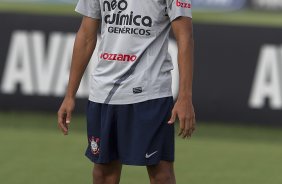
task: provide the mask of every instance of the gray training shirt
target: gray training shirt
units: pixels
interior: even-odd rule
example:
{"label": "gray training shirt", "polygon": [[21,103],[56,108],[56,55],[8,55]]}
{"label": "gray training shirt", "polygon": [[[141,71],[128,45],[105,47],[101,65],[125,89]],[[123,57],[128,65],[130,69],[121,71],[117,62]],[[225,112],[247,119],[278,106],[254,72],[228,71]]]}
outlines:
{"label": "gray training shirt", "polygon": [[180,16],[192,17],[191,0],[79,0],[76,11],[85,16],[101,20],[101,42],[98,48],[98,62],[91,77],[91,84],[89,100],[97,103],[116,104],[130,104],[158,98],[172,96],[171,87],[171,71],[173,67],[170,55],[168,53],[168,45],[169,33],[171,25],[170,22]]}

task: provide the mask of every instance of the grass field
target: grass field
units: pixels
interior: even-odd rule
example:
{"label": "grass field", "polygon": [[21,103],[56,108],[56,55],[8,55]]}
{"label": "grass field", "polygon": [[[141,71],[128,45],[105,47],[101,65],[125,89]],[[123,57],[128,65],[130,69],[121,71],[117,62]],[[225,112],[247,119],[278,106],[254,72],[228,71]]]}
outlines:
{"label": "grass field", "polygon": [[[262,127],[252,127],[217,124],[208,124],[200,121],[196,132],[192,139],[188,140],[176,139],[176,172],[178,184],[282,184],[282,130],[278,129]],[[84,131],[84,118],[80,115],[74,115],[70,135],[66,136],[61,135],[56,126],[56,118],[55,114],[32,113],[6,113],[2,112],[0,115],[0,155],[0,183],[11,184],[59,184],[66,183],[70,184],[85,183],[91,183],[91,172],[92,164],[83,156],[86,143],[86,139]],[[142,167],[124,166],[121,184],[142,184],[149,183],[147,178],[146,169]]]}
{"label": "grass field", "polygon": [[[215,12],[197,11],[193,11],[193,21],[197,23],[210,23],[221,24],[242,25],[263,26],[278,27],[282,27],[282,12],[267,12],[259,11],[243,10],[241,11],[228,12],[220,11]],[[49,4],[35,4],[37,3],[32,4],[8,3],[0,3],[0,12],[10,12],[35,14],[70,15],[79,15],[73,11],[75,6],[76,5]]]}

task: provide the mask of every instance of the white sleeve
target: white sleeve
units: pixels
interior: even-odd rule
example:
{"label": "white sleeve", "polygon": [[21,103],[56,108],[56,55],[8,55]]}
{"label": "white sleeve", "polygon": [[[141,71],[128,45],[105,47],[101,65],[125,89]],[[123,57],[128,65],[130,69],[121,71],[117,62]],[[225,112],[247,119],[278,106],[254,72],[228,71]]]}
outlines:
{"label": "white sleeve", "polygon": [[192,7],[191,0],[166,0],[167,6],[167,12],[170,19],[170,21],[172,21],[178,17],[183,16],[187,17],[192,18]]}
{"label": "white sleeve", "polygon": [[101,11],[100,4],[99,0],[79,0],[75,9],[75,11],[85,16],[97,19],[101,19]]}

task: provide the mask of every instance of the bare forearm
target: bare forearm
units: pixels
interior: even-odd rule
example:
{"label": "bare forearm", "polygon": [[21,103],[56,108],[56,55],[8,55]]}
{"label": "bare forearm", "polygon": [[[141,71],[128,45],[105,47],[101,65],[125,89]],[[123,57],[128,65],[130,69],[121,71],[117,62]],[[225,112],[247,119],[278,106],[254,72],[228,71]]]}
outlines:
{"label": "bare forearm", "polygon": [[179,91],[178,100],[186,101],[192,99],[192,91],[193,69],[193,64],[194,54],[193,56],[194,48],[193,31],[192,20],[191,18],[183,17],[179,17],[179,18],[173,21],[172,24],[172,28],[177,42],[178,50],[178,55],[179,77]]}
{"label": "bare forearm", "polygon": [[193,66],[194,54],[193,56],[194,48],[194,43],[192,35],[192,33],[187,40],[179,44],[178,56],[179,74],[179,92],[178,99],[191,99],[192,97],[192,90],[193,72]]}
{"label": "bare forearm", "polygon": [[87,38],[87,36],[83,31],[79,31],[77,34],[74,46],[72,61],[70,72],[69,81],[67,90],[66,97],[69,97],[74,98],[79,86],[82,77],[88,64],[93,52],[95,48],[96,42],[97,37]]}

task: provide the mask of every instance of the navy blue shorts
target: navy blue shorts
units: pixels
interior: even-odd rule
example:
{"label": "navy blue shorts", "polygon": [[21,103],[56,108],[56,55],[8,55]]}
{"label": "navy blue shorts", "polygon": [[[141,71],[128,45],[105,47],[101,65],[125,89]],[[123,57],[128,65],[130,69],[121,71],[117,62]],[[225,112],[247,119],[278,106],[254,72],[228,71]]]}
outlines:
{"label": "navy blue shorts", "polygon": [[170,125],[167,123],[170,117],[173,106],[173,97],[166,97],[133,104],[123,105],[113,105],[97,103],[89,101],[87,111],[87,120],[88,146],[85,155],[93,162],[99,164],[109,163],[114,160],[119,160],[122,164],[131,165],[153,165],[158,164],[160,160],[170,161],[174,161],[174,124]]}

